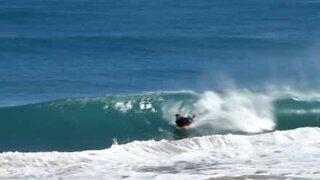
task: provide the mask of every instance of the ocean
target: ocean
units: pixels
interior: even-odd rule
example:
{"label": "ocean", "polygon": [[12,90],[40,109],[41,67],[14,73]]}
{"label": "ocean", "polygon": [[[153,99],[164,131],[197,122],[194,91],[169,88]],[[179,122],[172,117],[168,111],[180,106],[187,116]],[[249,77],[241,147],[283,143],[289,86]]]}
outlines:
{"label": "ocean", "polygon": [[[1,0],[0,8],[0,179],[202,179],[320,179],[320,59],[320,0],[245,0],[202,0],[198,1],[136,0],[25,0],[19,1]],[[176,128],[174,120],[177,113],[184,116],[197,115],[191,129],[181,130]]]}

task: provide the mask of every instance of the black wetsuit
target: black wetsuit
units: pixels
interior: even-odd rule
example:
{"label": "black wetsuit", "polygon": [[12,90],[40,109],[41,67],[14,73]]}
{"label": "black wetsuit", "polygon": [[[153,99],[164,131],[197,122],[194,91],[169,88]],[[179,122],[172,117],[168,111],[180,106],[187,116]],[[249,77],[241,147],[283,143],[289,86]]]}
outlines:
{"label": "black wetsuit", "polygon": [[188,117],[189,118],[183,117],[178,118],[176,121],[175,120],[177,126],[180,127],[181,127],[191,124],[193,121],[193,119]]}

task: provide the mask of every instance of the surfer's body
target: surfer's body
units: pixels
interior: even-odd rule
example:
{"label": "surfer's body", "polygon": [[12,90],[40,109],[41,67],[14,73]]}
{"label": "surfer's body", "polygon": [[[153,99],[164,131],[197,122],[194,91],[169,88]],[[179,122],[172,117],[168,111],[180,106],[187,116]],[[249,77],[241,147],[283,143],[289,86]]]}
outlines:
{"label": "surfer's body", "polygon": [[194,114],[191,118],[191,116],[183,117],[178,114],[176,114],[176,118],[175,122],[177,127],[180,128],[186,128],[190,126],[194,121],[194,116],[195,118]]}

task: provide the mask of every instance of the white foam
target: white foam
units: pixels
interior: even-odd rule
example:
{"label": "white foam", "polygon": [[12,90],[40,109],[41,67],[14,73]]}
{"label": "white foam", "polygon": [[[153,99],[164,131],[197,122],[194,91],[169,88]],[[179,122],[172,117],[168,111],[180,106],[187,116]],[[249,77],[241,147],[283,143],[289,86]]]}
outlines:
{"label": "white foam", "polygon": [[126,112],[132,109],[133,105],[132,105],[131,101],[127,101],[129,102],[124,103],[126,102],[117,102],[114,106],[116,107],[114,108],[122,112]]}
{"label": "white foam", "polygon": [[95,151],[88,151],[68,153],[57,152],[39,153],[26,153],[10,152],[0,154],[0,179],[57,179],[61,178],[70,179],[118,179],[126,177],[133,179],[203,179],[213,177],[255,175],[271,175],[275,176],[296,178],[300,177],[311,178],[319,178],[320,174],[320,128],[301,128],[295,130],[285,131],[281,131],[265,134],[248,136],[238,135],[217,135],[191,138],[175,141],[138,141],[123,145],[113,145],[110,149]]}
{"label": "white foam", "polygon": [[253,133],[262,132],[266,130],[272,130],[275,126],[272,106],[273,96],[264,94],[254,93],[245,90],[243,91],[232,91],[220,94],[210,91],[206,92],[203,94],[199,95],[199,99],[195,102],[186,103],[184,102],[168,102],[164,105],[162,110],[164,113],[165,118],[172,121],[175,113],[179,113],[185,115],[195,114],[197,116],[193,127],[203,126],[210,130],[218,129],[223,130],[239,131]]}
{"label": "white foam", "polygon": [[152,103],[151,99],[142,99],[139,104],[140,106],[140,110],[151,110],[151,112],[157,112],[153,106]]}
{"label": "white foam", "polygon": [[289,110],[282,110],[281,113],[284,114],[298,114],[296,115],[305,114],[320,114],[320,109],[311,109],[307,110],[303,109],[291,109],[293,110],[287,109]]}

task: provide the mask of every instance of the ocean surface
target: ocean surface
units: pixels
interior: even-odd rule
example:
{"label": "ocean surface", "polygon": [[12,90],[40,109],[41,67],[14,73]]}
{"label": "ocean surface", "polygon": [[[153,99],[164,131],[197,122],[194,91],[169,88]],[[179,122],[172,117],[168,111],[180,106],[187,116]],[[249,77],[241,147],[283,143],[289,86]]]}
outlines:
{"label": "ocean surface", "polygon": [[[198,1],[184,0],[63,0],[23,0],[19,1],[1,0],[0,11],[0,179],[197,179],[320,179],[320,0],[202,0]],[[175,128],[174,117],[176,113],[186,116],[196,114],[195,122],[188,131]]]}

